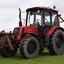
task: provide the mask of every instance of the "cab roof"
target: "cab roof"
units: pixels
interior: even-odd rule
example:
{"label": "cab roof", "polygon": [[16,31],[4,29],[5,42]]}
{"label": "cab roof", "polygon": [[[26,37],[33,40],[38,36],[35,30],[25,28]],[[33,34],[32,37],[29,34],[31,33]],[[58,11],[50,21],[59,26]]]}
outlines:
{"label": "cab roof", "polygon": [[36,7],[29,8],[25,11],[30,11],[39,10],[37,9],[42,10],[51,10],[57,12],[59,12],[57,10],[47,7],[40,6]]}

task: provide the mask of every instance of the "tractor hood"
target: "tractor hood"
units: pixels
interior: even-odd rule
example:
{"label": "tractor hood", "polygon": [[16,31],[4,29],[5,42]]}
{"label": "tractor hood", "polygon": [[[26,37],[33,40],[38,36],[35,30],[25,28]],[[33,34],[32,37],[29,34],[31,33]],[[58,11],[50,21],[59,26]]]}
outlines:
{"label": "tractor hood", "polygon": [[38,35],[38,27],[36,26],[37,27],[33,26],[19,26],[21,27],[16,27],[13,32],[14,36],[14,39],[19,40],[20,40],[24,37],[23,34],[29,33],[33,33],[37,35]]}
{"label": "tractor hood", "polygon": [[39,27],[31,26],[27,26],[23,27],[24,29],[24,33],[33,32],[33,33],[37,33],[38,35],[38,29],[37,28]]}

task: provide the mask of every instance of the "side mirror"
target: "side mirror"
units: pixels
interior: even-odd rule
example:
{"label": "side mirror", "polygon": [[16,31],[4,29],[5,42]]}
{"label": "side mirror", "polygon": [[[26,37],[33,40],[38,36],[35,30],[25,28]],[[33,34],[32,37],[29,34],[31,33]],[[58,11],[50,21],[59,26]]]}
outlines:
{"label": "side mirror", "polygon": [[60,17],[61,17],[61,14],[57,15]]}
{"label": "side mirror", "polygon": [[64,20],[61,16],[61,14],[58,15],[59,17],[62,21],[63,23],[64,21]]}

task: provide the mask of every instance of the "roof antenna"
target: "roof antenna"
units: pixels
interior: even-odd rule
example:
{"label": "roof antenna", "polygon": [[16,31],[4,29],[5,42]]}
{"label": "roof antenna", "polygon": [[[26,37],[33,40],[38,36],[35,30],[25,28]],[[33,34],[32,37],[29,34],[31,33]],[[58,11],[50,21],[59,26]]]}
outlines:
{"label": "roof antenna", "polygon": [[56,8],[55,4],[53,7],[54,11]]}

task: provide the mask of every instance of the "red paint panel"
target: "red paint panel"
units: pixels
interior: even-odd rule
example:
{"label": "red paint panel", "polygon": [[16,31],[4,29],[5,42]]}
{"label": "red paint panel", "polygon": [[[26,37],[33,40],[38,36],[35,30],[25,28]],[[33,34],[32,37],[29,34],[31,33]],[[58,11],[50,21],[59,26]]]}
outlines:
{"label": "red paint panel", "polygon": [[20,27],[19,26],[20,30],[19,35],[16,40],[21,40],[22,38],[22,29],[24,28]]}
{"label": "red paint panel", "polygon": [[59,28],[59,26],[52,26],[46,34],[46,36],[50,36],[56,28]]}
{"label": "red paint panel", "polygon": [[[25,26],[23,27],[19,27],[20,29],[19,35],[17,39],[17,40],[21,40],[22,39],[22,35],[23,33],[27,33],[31,32],[36,34],[37,36],[38,34],[38,27],[32,26]],[[29,36],[29,34],[26,35]],[[24,32],[23,30],[24,28]]]}
{"label": "red paint panel", "polygon": [[31,32],[32,32],[38,35],[38,27],[32,26],[25,26],[24,29],[24,33]]}

